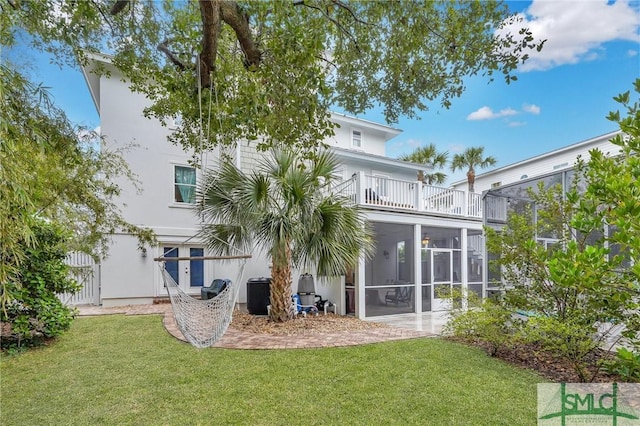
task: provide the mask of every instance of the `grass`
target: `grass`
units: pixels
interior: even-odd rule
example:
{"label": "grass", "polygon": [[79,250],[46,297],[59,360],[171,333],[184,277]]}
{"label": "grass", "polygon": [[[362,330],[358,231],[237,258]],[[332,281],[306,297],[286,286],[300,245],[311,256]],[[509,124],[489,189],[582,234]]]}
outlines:
{"label": "grass", "polygon": [[213,349],[198,350],[171,337],[163,330],[159,316],[77,318],[69,332],[50,346],[11,357],[0,358],[0,424],[5,425],[88,425],[103,424],[198,425],[247,424],[251,425],[332,424],[366,425],[377,424],[491,425],[536,424],[536,383],[545,381],[532,372],[520,370],[487,356],[479,350],[439,339],[418,339],[342,348],[260,351]]}

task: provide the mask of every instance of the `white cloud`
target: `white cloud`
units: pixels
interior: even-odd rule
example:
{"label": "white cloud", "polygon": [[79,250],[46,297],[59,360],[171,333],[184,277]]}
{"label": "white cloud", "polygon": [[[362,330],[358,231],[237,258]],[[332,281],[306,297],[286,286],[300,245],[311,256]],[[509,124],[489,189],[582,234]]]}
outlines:
{"label": "white cloud", "polygon": [[519,127],[524,126],[528,123],[525,122],[517,121],[512,121],[508,122],[508,127]]}
{"label": "white cloud", "polygon": [[479,109],[478,110],[473,112],[467,116],[467,120],[480,120],[489,119],[493,118],[493,113],[492,109],[486,106],[484,106]]}
{"label": "white cloud", "polygon": [[638,55],[638,51],[636,50],[630,49],[627,51],[627,55],[630,57],[634,57]]}
{"label": "white cloud", "polygon": [[541,108],[538,106],[534,104],[524,104],[522,110],[523,108],[523,111],[536,115],[539,115],[541,111]]}
{"label": "white cloud", "polygon": [[467,116],[467,120],[488,120],[497,118],[502,117],[516,115],[518,112],[510,108],[503,109],[498,112],[494,112],[489,106],[484,106],[477,110],[473,112]]}
{"label": "white cloud", "polygon": [[417,139],[410,138],[405,142],[405,146],[409,147],[413,149],[417,148],[423,145],[423,143],[421,140]]}
{"label": "white cloud", "polygon": [[547,40],[541,52],[531,51],[529,60],[518,69],[523,71],[538,70],[545,70],[561,65],[596,59],[603,51],[602,44],[612,41],[633,41],[640,42],[640,9],[631,5],[628,0],[619,0],[613,3],[606,0],[554,1],[535,0],[521,15],[523,21],[508,25],[498,32],[516,34],[520,28],[527,27],[536,39]]}

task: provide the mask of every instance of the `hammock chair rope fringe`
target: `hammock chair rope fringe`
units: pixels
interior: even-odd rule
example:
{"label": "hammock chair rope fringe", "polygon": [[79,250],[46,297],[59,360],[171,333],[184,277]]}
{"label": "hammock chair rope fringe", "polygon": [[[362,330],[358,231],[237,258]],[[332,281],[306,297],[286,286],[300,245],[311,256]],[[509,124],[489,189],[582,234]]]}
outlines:
{"label": "hammock chair rope fringe", "polygon": [[[221,338],[227,330],[231,322],[247,259],[251,258],[251,255],[239,255],[235,256],[166,257],[162,256],[153,259],[159,262],[162,275],[171,303],[176,323],[185,338],[195,347],[203,348],[212,346]],[[165,262],[180,260],[237,260],[239,264],[236,279],[216,296],[210,299],[200,300],[189,295],[177,284],[165,267]]]}

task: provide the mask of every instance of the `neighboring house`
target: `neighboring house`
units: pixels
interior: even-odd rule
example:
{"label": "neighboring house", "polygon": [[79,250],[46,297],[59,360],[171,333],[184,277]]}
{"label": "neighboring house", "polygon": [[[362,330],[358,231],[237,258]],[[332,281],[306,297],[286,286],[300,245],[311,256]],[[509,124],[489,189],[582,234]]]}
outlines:
{"label": "neighboring house", "polygon": [[[526,206],[530,206],[529,189],[536,190],[541,183],[545,189],[560,185],[564,191],[568,190],[575,177],[574,167],[579,157],[586,162],[591,158],[589,152],[594,149],[598,149],[606,155],[611,156],[619,155],[620,151],[619,147],[609,141],[621,132],[617,131],[587,140],[482,174],[476,177],[476,188],[482,190],[483,218],[483,223],[487,226],[497,229],[502,228],[506,223],[509,212],[522,212]],[[500,272],[487,266],[492,257],[485,252],[483,256],[485,264],[483,265],[485,289],[489,292],[498,291],[497,287],[508,283],[503,283]],[[556,235],[550,233],[537,235],[536,241],[546,247],[551,247],[559,241]],[[466,181],[454,183],[454,187],[466,186]],[[606,225],[602,232],[612,232]]]}
{"label": "neighboring house", "polygon": [[[349,196],[362,207],[375,233],[376,252],[373,258],[358,265],[339,279],[316,281],[316,293],[337,302],[342,313],[354,313],[361,318],[375,316],[446,309],[446,304],[438,297],[439,291],[454,288],[466,288],[483,295],[483,252],[481,196],[460,190],[435,187],[417,182],[417,173],[425,167],[385,157],[385,143],[399,134],[400,130],[376,123],[334,113],[331,118],[340,126],[333,137],[325,141],[342,162],[333,190]],[[207,252],[196,236],[200,223],[191,210],[195,187],[200,177],[199,171],[188,165],[192,154],[168,142],[167,137],[172,131],[172,125],[162,126],[158,120],[145,118],[141,112],[148,102],[143,95],[132,93],[115,68],[110,78],[90,73],[97,60],[110,67],[107,58],[96,57],[83,70],[101,120],[101,132],[109,148],[137,145],[123,155],[140,182],[144,192],[139,194],[127,184],[121,196],[123,215],[129,222],[155,230],[160,246],[138,250],[135,238],[126,234],[113,234],[109,257],[100,266],[101,304],[108,306],[151,302],[166,295],[160,272],[153,258],[166,253],[182,256],[201,256]],[[172,272],[182,288],[190,294],[199,295],[201,287],[215,278],[234,278],[235,272],[215,261],[191,261],[174,262]],[[269,259],[257,251],[245,269],[244,280],[270,275]],[[239,143],[233,155],[239,166],[247,171],[260,155],[248,143]],[[214,166],[219,154],[215,149],[202,158],[205,165]],[[246,286],[242,282],[239,302],[246,302]]]}
{"label": "neighboring house", "polygon": [[[589,151],[596,148],[608,155],[616,155],[620,148],[610,142],[612,138],[621,132],[617,131],[583,141],[552,151],[477,175],[474,183],[476,192],[481,193],[491,189],[548,174],[573,168],[578,157],[589,160]],[[452,183],[451,188],[462,189],[467,186],[467,179]]]}

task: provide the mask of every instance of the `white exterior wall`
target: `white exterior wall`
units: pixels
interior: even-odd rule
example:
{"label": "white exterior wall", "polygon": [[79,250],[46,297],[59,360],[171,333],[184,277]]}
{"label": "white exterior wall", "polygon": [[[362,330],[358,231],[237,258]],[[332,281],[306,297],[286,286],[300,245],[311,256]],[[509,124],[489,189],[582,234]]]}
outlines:
{"label": "white exterior wall", "polygon": [[[547,174],[556,171],[570,168],[575,165],[577,159],[580,155],[584,160],[589,160],[589,151],[596,148],[609,155],[615,155],[619,152],[619,148],[608,141],[619,132],[614,132],[591,139],[507,166],[488,172],[476,175],[475,192],[481,193],[492,188],[492,184],[500,182],[501,186],[525,179]],[[463,181],[452,184],[455,189],[466,190],[467,182]]]}
{"label": "white exterior wall", "polygon": [[240,161],[240,168],[245,171],[249,171],[255,168],[255,167],[263,157],[265,153],[256,151],[257,142],[255,141],[247,142],[249,141],[239,141]]}
{"label": "white exterior wall", "polygon": [[[385,154],[385,146],[386,140],[383,134],[375,133],[370,129],[364,126],[352,125],[344,123],[334,129],[335,135],[329,139],[328,144],[332,146],[346,149],[350,149],[367,153],[384,156]],[[356,130],[361,132],[361,146],[360,148],[352,146],[352,130]]]}
{"label": "white exterior wall", "polygon": [[141,303],[150,303],[155,295],[155,280],[159,271],[157,263],[153,261],[153,256],[150,252],[145,258],[137,248],[137,241],[129,235],[114,235],[108,258],[102,261],[101,268],[101,297],[103,306],[112,306]]}
{"label": "white exterior wall", "polygon": [[[129,223],[150,228],[157,234],[160,247],[147,247],[146,257],[138,249],[136,239],[129,235],[119,234],[113,236],[109,256],[101,264],[101,299],[104,306],[143,303],[150,303],[154,298],[166,296],[159,268],[153,258],[162,255],[162,246],[199,245],[199,241],[194,236],[199,228],[199,220],[193,213],[189,205],[174,203],[173,165],[187,165],[192,155],[167,141],[167,137],[172,130],[162,126],[158,120],[145,118],[141,112],[150,102],[142,95],[131,92],[115,69],[110,78],[87,75],[87,80],[101,117],[101,131],[110,150],[135,145],[124,152],[123,156],[138,179],[142,193],[125,180],[119,182],[122,189],[120,198],[122,214]],[[336,135],[326,142],[331,146],[351,148],[351,129],[359,129],[362,134],[362,148],[357,154],[372,154],[380,158],[365,159],[341,158],[343,179],[350,178],[353,173],[363,171],[367,174],[381,174],[398,179],[414,180],[417,167],[383,159],[386,141],[401,132],[389,127],[344,116],[337,115],[336,120],[343,126],[336,129]],[[269,258],[264,253],[254,252],[254,258],[247,263],[240,289],[239,302],[246,302],[246,281],[250,278],[270,276]],[[205,277],[237,279],[237,263],[225,264],[215,261],[205,261]],[[255,151],[255,143],[240,142],[236,151],[240,156],[240,165],[243,170],[253,170],[256,161],[264,154]],[[338,300],[340,294],[338,278],[335,285],[316,278],[317,292],[327,299]],[[214,166],[218,156],[215,151],[205,156],[209,165]],[[299,273],[293,275],[295,292]],[[199,287],[189,290],[199,293]]]}
{"label": "white exterior wall", "polygon": [[[198,221],[189,208],[173,202],[174,193],[173,172],[173,165],[187,165],[191,156],[167,141],[170,130],[161,126],[157,120],[144,118],[141,111],[149,103],[144,96],[130,92],[127,86],[115,78],[101,78],[100,116],[102,136],[106,138],[108,147],[121,148],[133,143],[137,145],[123,155],[141,183],[143,190],[140,194],[130,184],[122,186],[123,190],[120,198],[123,204],[123,213],[126,220],[137,225],[143,225],[153,228],[196,227]],[[210,155],[210,163],[214,159],[214,155]]]}
{"label": "white exterior wall", "polygon": [[390,166],[384,164],[346,159],[338,154],[341,164],[338,169],[339,174],[341,174],[343,179],[349,179],[355,173],[362,171],[366,175],[370,175],[385,176],[394,179],[409,181],[417,181],[417,170],[400,170],[396,167]]}
{"label": "white exterior wall", "polygon": [[[325,141],[329,146],[333,147],[362,152],[375,155],[386,156],[386,142],[401,133],[401,131],[381,124],[359,119],[341,114],[333,113],[331,117],[332,121],[339,125],[334,128],[334,136]],[[354,147],[352,143],[352,132],[355,130],[361,132],[361,147]]]}

